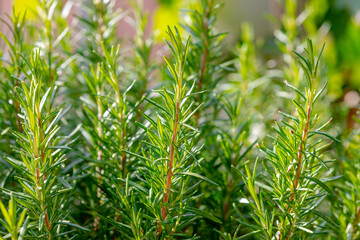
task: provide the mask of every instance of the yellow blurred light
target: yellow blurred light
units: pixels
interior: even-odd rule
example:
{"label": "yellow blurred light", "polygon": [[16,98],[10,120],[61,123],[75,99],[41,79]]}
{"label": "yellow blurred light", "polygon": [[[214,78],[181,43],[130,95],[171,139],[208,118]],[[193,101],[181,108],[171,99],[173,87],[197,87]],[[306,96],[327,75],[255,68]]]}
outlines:
{"label": "yellow blurred light", "polygon": [[156,31],[159,31],[157,38],[158,41],[162,41],[162,39],[167,37],[166,33],[167,29],[167,26],[173,27],[174,25],[178,25],[179,20],[179,16],[178,13],[181,6],[181,1],[176,1],[175,3],[170,5],[164,4],[160,5],[156,11],[154,17],[154,27]]}
{"label": "yellow blurred light", "polygon": [[[183,9],[193,9],[200,10],[200,5],[198,1],[195,2],[191,0],[178,0],[172,2],[174,3],[170,4],[161,4],[156,11],[154,15],[154,30],[158,31],[159,33],[156,38],[157,41],[162,41],[164,37],[165,39],[167,36],[166,32],[167,30],[167,26],[174,27],[172,26],[177,26],[179,31],[183,33],[183,28],[179,27],[180,17],[179,13],[182,14],[180,10]],[[187,19],[185,16],[185,20]]]}
{"label": "yellow blurred light", "polygon": [[38,1],[36,0],[15,0],[13,1],[14,5],[14,8],[17,13],[20,11],[25,12],[26,10],[26,19],[33,19],[36,17],[35,12],[36,12],[36,8],[38,5]]}

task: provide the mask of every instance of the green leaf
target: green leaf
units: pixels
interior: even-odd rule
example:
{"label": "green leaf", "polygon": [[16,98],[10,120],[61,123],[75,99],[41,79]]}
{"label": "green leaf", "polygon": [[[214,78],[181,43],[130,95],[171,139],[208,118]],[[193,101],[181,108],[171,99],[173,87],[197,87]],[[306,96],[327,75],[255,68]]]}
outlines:
{"label": "green leaf", "polygon": [[299,115],[300,118],[304,120],[307,119],[307,115],[303,107],[294,99],[293,102],[295,105],[298,111],[297,111]]}
{"label": "green leaf", "polygon": [[84,231],[90,231],[90,229],[83,227],[77,224],[66,221],[62,221],[60,222],[56,222],[53,224],[57,224],[71,226],[77,228]]}
{"label": "green leaf", "polygon": [[212,221],[217,223],[222,224],[222,221],[217,218],[210,213],[205,211],[203,211],[199,209],[191,207],[187,207],[187,209],[188,211],[193,213],[204,217]]}
{"label": "green leaf", "polygon": [[302,97],[304,101],[305,100],[306,102],[306,98],[302,92],[292,85],[285,80],[284,83],[289,87],[292,89]]}
{"label": "green leaf", "polygon": [[312,234],[314,232],[309,229],[305,228],[301,226],[298,226],[299,229],[308,233]]}
{"label": "green leaf", "polygon": [[329,217],[325,214],[319,211],[315,210],[314,210],[311,212],[317,216],[321,217],[323,219],[329,224],[336,228],[337,229],[338,229],[341,227]]}
{"label": "green leaf", "polygon": [[3,215],[6,221],[10,226],[11,222],[12,224],[11,217],[5,207],[1,201],[0,202],[0,208],[1,212]]}
{"label": "green leaf", "polygon": [[332,136],[327,133],[319,131],[311,131],[310,134],[316,134],[325,136],[336,142],[340,143],[341,141]]}
{"label": "green leaf", "polygon": [[66,188],[71,189],[72,187],[65,179],[60,176],[57,176],[57,178],[59,181],[60,182],[66,187]]}
{"label": "green leaf", "polygon": [[21,229],[20,230],[19,236],[19,240],[23,240],[25,236],[26,231],[28,227],[29,221],[29,217],[27,217]]}
{"label": "green leaf", "polygon": [[332,196],[336,196],[330,188],[325,184],[321,181],[319,179],[308,176],[305,176],[305,178],[310,180],[314,182],[324,189],[327,192]]}
{"label": "green leaf", "polygon": [[169,116],[172,117],[171,113],[168,111],[163,107],[159,104],[146,97],[145,96],[145,100],[157,107],[163,111]]}
{"label": "green leaf", "polygon": [[326,81],[324,85],[320,90],[319,93],[318,91],[314,98],[313,103],[315,103],[320,96],[322,94],[326,87],[328,83],[328,79],[326,77]]}
{"label": "green leaf", "polygon": [[209,183],[213,185],[220,186],[217,183],[199,174],[191,172],[179,172],[175,174],[178,175],[185,175],[195,177]]}

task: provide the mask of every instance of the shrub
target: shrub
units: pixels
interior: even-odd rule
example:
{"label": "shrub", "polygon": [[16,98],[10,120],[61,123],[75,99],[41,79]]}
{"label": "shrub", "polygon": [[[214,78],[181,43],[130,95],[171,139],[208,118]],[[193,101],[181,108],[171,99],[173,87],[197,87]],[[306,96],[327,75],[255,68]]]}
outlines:
{"label": "shrub", "polygon": [[[163,43],[158,44],[156,31],[148,35],[149,20],[142,1],[131,1],[128,12],[118,8],[115,0],[83,0],[76,4],[72,1],[38,0],[36,21],[26,18],[26,12],[13,10],[12,15],[1,20],[5,29],[0,35],[5,47],[0,50],[1,107],[0,112],[1,139],[0,178],[0,239],[253,239],[358,239],[360,234],[359,177],[359,139],[356,111],[347,117],[351,127],[344,126],[345,117],[333,113],[344,111],[328,92],[327,67],[329,63],[320,33],[315,32],[315,19],[322,17],[322,12],[308,10],[317,4],[312,1],[306,4],[303,14],[297,15],[298,3],[292,0],[283,2],[285,10],[274,33],[276,53],[263,51],[268,46],[255,37],[253,27],[246,23],[242,24],[240,41],[233,50],[227,47],[226,33],[217,31],[216,26],[223,3],[213,0],[199,0],[183,13],[179,26],[169,26]],[[134,28],[134,35],[130,39],[117,37],[117,29],[126,20]],[[167,49],[162,60],[157,57],[159,49]],[[305,40],[308,35],[315,40]]]}

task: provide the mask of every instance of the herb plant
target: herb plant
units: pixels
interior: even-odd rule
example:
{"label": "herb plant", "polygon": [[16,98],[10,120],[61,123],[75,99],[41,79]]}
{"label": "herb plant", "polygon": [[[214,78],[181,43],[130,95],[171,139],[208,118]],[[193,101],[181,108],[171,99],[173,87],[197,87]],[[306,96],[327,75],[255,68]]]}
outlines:
{"label": "herb plant", "polygon": [[[360,235],[359,178],[359,142],[357,106],[352,109],[351,128],[345,128],[343,115],[330,117],[334,112],[346,112],[328,91],[327,74],[333,72],[327,66],[327,48],[317,46],[328,32],[315,31],[320,13],[309,11],[315,0],[302,6],[294,0],[283,1],[280,5],[284,7],[273,36],[263,41],[256,36],[254,27],[248,23],[242,23],[240,40],[234,48],[229,47],[228,34],[221,29],[221,12],[226,1],[214,0],[191,1],[187,10],[183,10],[179,26],[168,26],[165,41],[157,42],[158,32],[151,29],[152,14],[146,11],[147,1],[131,0],[122,10],[115,0],[37,0],[34,19],[27,19],[28,12],[15,9],[1,18],[0,47],[0,239],[228,239],[358,239]],[[128,24],[134,34],[124,36],[123,27]],[[306,38],[310,32],[315,44]]]}
{"label": "herb plant", "polygon": [[[275,121],[277,136],[273,140],[274,149],[267,149],[260,146],[267,156],[264,166],[266,173],[262,190],[257,193],[255,184],[256,170],[256,164],[252,174],[246,166],[246,173],[243,177],[252,199],[250,203],[254,210],[254,220],[257,225],[250,227],[256,230],[252,233],[262,233],[264,238],[291,239],[299,237],[305,238],[310,234],[321,234],[320,229],[316,220],[322,217],[322,213],[318,212],[317,208],[324,200],[327,195],[334,196],[333,192],[327,187],[325,182],[331,179],[321,179],[324,169],[328,169],[327,165],[328,161],[324,157],[327,149],[336,139],[322,131],[330,124],[332,119],[324,123],[319,123],[320,116],[316,114],[315,104],[326,87],[326,83],[320,90],[316,90],[318,78],[318,70],[320,57],[315,58],[312,42],[308,40],[305,58],[298,54],[299,64],[304,72],[307,84],[304,92],[285,82],[299,96],[301,103],[294,99],[293,103],[296,110],[296,116],[280,112],[283,117],[288,120]],[[331,138],[331,143],[326,143],[322,137]],[[322,48],[319,56],[321,56]]]}

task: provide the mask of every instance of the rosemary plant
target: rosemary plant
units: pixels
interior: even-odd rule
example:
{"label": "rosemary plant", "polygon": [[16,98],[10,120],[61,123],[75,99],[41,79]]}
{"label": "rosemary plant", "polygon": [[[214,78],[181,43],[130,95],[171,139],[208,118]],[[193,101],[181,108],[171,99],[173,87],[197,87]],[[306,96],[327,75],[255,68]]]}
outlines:
{"label": "rosemary plant", "polygon": [[122,10],[115,7],[115,0],[106,1],[108,0],[84,0],[80,2],[80,3],[83,8],[83,10],[78,18],[81,24],[81,28],[79,30],[81,34],[80,43],[77,53],[81,56],[88,60],[88,63],[93,63],[100,61],[96,53],[100,53],[102,50],[102,44],[107,47],[107,51],[113,45],[115,45],[116,27],[119,20],[123,18]]}
{"label": "rosemary plant", "polygon": [[291,57],[292,51],[296,50],[295,47],[300,45],[304,39],[299,39],[299,28],[302,24],[302,20],[297,14],[298,9],[298,5],[297,1],[293,0],[285,0],[283,4],[284,11],[280,19],[279,24],[282,26],[278,27],[281,29],[275,29],[274,32],[275,39],[277,40],[277,44],[279,48],[282,53],[282,57],[284,62],[283,71],[284,78],[292,81],[294,86],[299,87],[300,81],[301,78],[297,69],[297,64],[295,58]]}
{"label": "rosemary plant", "polygon": [[[359,168],[359,161],[360,157],[358,148],[360,139],[359,130],[355,129],[348,137],[343,153],[342,159],[340,166],[340,175],[336,179],[343,179],[341,183],[337,181],[333,181],[335,192],[338,196],[338,201],[332,201],[332,217],[329,221],[327,227],[329,227],[333,233],[335,238],[340,239],[358,239],[360,235],[359,223],[360,219],[360,209],[359,200],[360,192],[359,185],[360,187],[359,176],[360,171]],[[360,119],[356,119],[358,123]]]}
{"label": "rosemary plant", "polygon": [[[135,31],[134,42],[132,45],[132,53],[133,57],[130,58],[129,65],[130,72],[129,77],[131,79],[136,79],[133,87],[131,92],[134,96],[135,105],[136,105],[147,95],[149,82],[151,84],[151,76],[158,65],[155,62],[152,56],[154,49],[154,41],[156,37],[156,32],[149,35],[146,34],[146,30],[149,26],[149,14],[144,9],[144,4],[142,0],[138,0],[136,1],[132,1],[133,17],[129,21],[131,25]],[[136,118],[139,122],[141,115],[139,111]],[[141,111],[142,108],[143,110],[143,106],[139,106]]]}
{"label": "rosemary plant", "polygon": [[[267,132],[262,129],[268,129],[272,119],[273,113],[278,106],[275,101],[269,98],[274,92],[274,88],[271,87],[272,81],[270,75],[272,75],[271,71],[262,59],[259,59],[258,55],[263,42],[261,39],[255,39],[254,27],[249,23],[244,22],[241,26],[241,34],[240,43],[236,46],[235,53],[237,57],[235,64],[237,71],[236,73],[229,76],[229,82],[223,94],[237,93],[243,98],[243,108],[246,108],[247,116],[252,116],[248,119],[244,119],[250,121],[249,131],[249,137],[253,141],[257,138],[264,138]],[[275,104],[267,104],[270,102]]]}
{"label": "rosemary plant", "polygon": [[[18,80],[11,77],[12,76],[20,77],[21,73],[24,63],[21,58],[18,52],[25,53],[25,48],[23,39],[25,20],[26,13],[18,12],[17,14],[13,8],[13,17],[8,16],[10,23],[5,20],[1,19],[4,24],[8,27],[12,34],[13,41],[12,41],[2,33],[0,33],[1,38],[4,40],[9,50],[10,59],[2,64],[1,69],[4,76],[5,81],[1,81],[1,89],[2,93],[1,96],[4,107],[3,109],[4,111],[3,113],[6,117],[7,121],[2,124],[4,124],[9,121],[10,125],[2,125],[3,129],[10,127],[17,126],[18,131],[22,131],[21,121],[18,115],[20,107],[16,99],[16,94],[12,96],[11,92],[14,92],[14,88],[20,84]],[[13,104],[8,104],[10,102]]]}
{"label": "rosemary plant", "polygon": [[[174,92],[172,93],[165,89],[158,92],[162,95],[166,108],[160,107],[162,114],[157,116],[156,121],[150,119],[148,116],[144,115],[150,122],[158,134],[155,133],[151,128],[147,128],[146,130],[150,140],[150,147],[148,151],[148,158],[144,159],[144,167],[140,170],[145,179],[150,191],[149,206],[155,217],[158,223],[158,228],[154,236],[170,236],[177,231],[180,224],[188,201],[185,194],[188,190],[189,178],[196,162],[194,158],[198,152],[197,148],[193,146],[193,140],[196,136],[196,132],[191,126],[187,125],[187,121],[196,111],[191,112],[189,107],[186,106],[192,90],[186,92],[186,79],[184,75],[189,47],[190,38],[188,38],[185,46],[177,29],[175,27],[175,35],[169,27],[167,34],[170,39],[172,44],[167,42],[175,58],[175,64],[172,64],[165,56],[164,58],[167,63],[168,68],[174,80]],[[193,164],[187,165],[193,159]],[[176,189],[178,194],[170,189]]]}
{"label": "rosemary plant", "polygon": [[[261,191],[256,192],[255,172],[256,164],[252,174],[246,166],[246,176],[243,177],[252,199],[248,201],[254,210],[254,225],[244,225],[254,229],[253,234],[260,233],[262,238],[269,239],[295,239],[300,238],[304,239],[321,233],[316,223],[316,219],[324,215],[315,209],[321,204],[328,195],[333,197],[333,192],[325,185],[325,180],[321,178],[323,169],[327,169],[327,162],[324,158],[326,150],[336,139],[321,130],[330,124],[331,120],[319,126],[320,116],[316,114],[315,104],[327,85],[317,91],[316,86],[318,78],[319,57],[315,59],[311,40],[309,40],[306,51],[307,59],[298,54],[299,64],[304,72],[307,81],[307,86],[304,93],[288,83],[285,83],[300,96],[301,102],[293,100],[297,115],[280,114],[290,121],[281,120],[281,125],[275,118],[277,137],[273,139],[273,150],[260,147],[267,155],[267,161],[263,164],[268,176],[264,176],[265,185],[261,184]],[[324,143],[323,136],[333,140],[329,143]]]}
{"label": "rosemary plant", "polygon": [[0,160],[2,169],[0,172],[1,183],[0,187],[11,188],[11,179],[13,175],[13,169],[11,165],[6,162],[6,156],[14,156],[18,155],[12,151],[10,145],[12,148],[16,144],[9,129],[17,129],[18,131],[22,131],[21,119],[19,115],[20,111],[20,105],[17,99],[14,90],[16,86],[19,86],[20,82],[12,77],[13,76],[20,77],[24,63],[18,53],[19,52],[27,52],[23,38],[25,23],[25,14],[20,12],[16,14],[14,10],[12,17],[8,16],[8,19],[1,19],[3,26],[9,29],[12,34],[11,39],[0,32],[0,39],[4,39],[3,43],[4,49],[8,49],[7,53],[9,56],[7,60],[3,55],[0,67],[0,99],[1,105],[0,112],[2,117],[0,118],[1,138],[0,150],[1,154]]}
{"label": "rosemary plant", "polygon": [[[194,8],[187,11],[189,19],[181,25],[192,37],[189,54],[188,63],[189,68],[187,70],[196,80],[196,89],[199,93],[197,96],[197,102],[201,103],[204,102],[204,105],[195,116],[195,120],[199,126],[203,126],[206,130],[206,125],[210,120],[202,120],[203,124],[198,123],[201,116],[201,112],[206,110],[209,107],[214,106],[210,102],[214,99],[213,91],[218,83],[223,79],[223,72],[227,63],[221,61],[222,59],[224,44],[223,40],[227,33],[217,33],[214,26],[216,22],[217,17],[222,5],[215,2],[215,0],[200,0],[198,6],[195,5]],[[210,113],[209,119],[213,119]],[[200,92],[205,91],[204,94]]]}
{"label": "rosemary plant", "polygon": [[[194,198],[193,189],[190,185],[192,176],[206,181],[213,182],[194,172],[197,165],[196,157],[201,149],[193,145],[198,134],[197,130],[187,123],[197,110],[191,111],[191,107],[194,103],[191,100],[194,83],[189,88],[185,75],[186,61],[189,48],[189,37],[185,45],[176,27],[174,32],[168,27],[168,35],[171,41],[168,45],[174,56],[175,63],[164,57],[174,82],[172,92],[165,88],[156,92],[161,95],[164,105],[147,98],[148,101],[158,108],[159,112],[154,120],[146,113],[142,114],[149,122],[148,126],[139,123],[140,127],[146,132],[149,140],[145,142],[141,155],[128,152],[137,158],[140,165],[138,172],[140,180],[139,184],[132,183],[127,180],[124,192],[118,188],[118,193],[122,196],[120,200],[123,211],[118,211],[129,224],[127,228],[122,223],[114,223],[131,239],[161,239],[186,236],[178,232],[199,217],[204,216],[219,221],[214,217],[188,205]],[[129,191],[129,185],[133,186]],[[125,207],[130,207],[127,211]]]}
{"label": "rosemary plant", "polygon": [[[312,38],[315,46],[320,45],[329,28],[325,22],[317,32],[311,31],[311,24],[308,22],[317,17],[318,11],[314,10],[312,5],[315,4],[310,1],[305,4],[302,4],[297,1],[291,0],[286,0],[281,2],[281,4],[283,11],[280,18],[276,20],[278,27],[274,31],[274,36],[281,55],[276,67],[277,68],[281,69],[281,73],[275,74],[276,78],[274,79],[286,79],[291,82],[293,86],[300,89],[306,86],[306,82],[302,81],[302,73],[297,70],[297,60],[291,56],[293,51],[301,52],[303,47],[306,45],[307,38]],[[288,112],[291,108],[291,102],[286,100],[291,97],[283,90],[284,84],[280,85],[281,89],[277,94],[284,97],[285,101],[282,98],[273,100],[278,102],[275,104],[282,104]],[[329,108],[329,102],[320,100],[317,104],[323,108]],[[319,113],[325,114],[328,112],[319,110]],[[323,117],[329,117],[332,115],[330,114]],[[283,100],[283,104],[279,102]]]}
{"label": "rosemary plant", "polygon": [[64,208],[66,204],[65,197],[66,192],[70,191],[72,187],[59,172],[60,166],[64,164],[66,160],[63,150],[68,148],[69,140],[61,138],[58,134],[61,126],[57,125],[63,114],[61,107],[50,111],[47,102],[51,101],[54,96],[50,96],[51,88],[43,88],[42,83],[47,80],[43,74],[46,68],[44,60],[40,58],[40,52],[36,49],[32,51],[30,59],[23,58],[29,71],[22,69],[26,79],[21,79],[17,78],[21,85],[15,88],[16,98],[21,107],[22,119],[22,132],[15,130],[12,131],[15,136],[19,146],[18,151],[21,159],[6,158],[21,174],[16,177],[22,187],[23,192],[17,192],[18,201],[22,207],[26,208],[30,218],[29,229],[30,235],[34,237],[52,239],[65,234],[67,226],[73,226],[84,229],[66,220],[68,213]]}
{"label": "rosemary plant", "polygon": [[[249,162],[245,160],[246,154],[250,151],[257,141],[257,140],[250,144],[247,143],[247,139],[249,135],[249,129],[250,121],[244,121],[241,113],[242,99],[238,96],[235,100],[234,105],[230,100],[223,98],[222,101],[222,105],[227,117],[230,121],[229,127],[219,126],[218,140],[219,138],[222,152],[221,153],[222,157],[220,158],[221,164],[214,164],[213,169],[217,171],[212,174],[211,179],[217,179],[217,182],[221,183],[221,194],[225,197],[218,199],[221,200],[215,204],[223,207],[220,212],[220,216],[222,216],[223,222],[219,230],[231,233],[235,230],[234,225],[231,221],[230,216],[234,215],[233,203],[237,201],[241,195],[238,191],[235,190],[243,187],[242,179],[238,176],[234,170],[234,168],[240,170]],[[220,166],[224,166],[226,170],[219,171]]]}
{"label": "rosemary plant", "polygon": [[[97,66],[97,70],[92,69],[94,76],[92,80],[86,79],[93,92],[99,107],[104,109],[103,115],[99,116],[94,115],[89,108],[85,107],[89,120],[95,123],[98,131],[94,132],[89,128],[87,129],[93,140],[93,142],[98,148],[97,152],[98,156],[99,176],[98,185],[109,186],[103,182],[116,177],[123,179],[127,175],[128,165],[134,166],[127,157],[126,151],[129,150],[130,141],[128,124],[133,114],[127,107],[128,102],[126,96],[132,85],[124,90],[120,89],[119,75],[117,66],[118,62],[118,55],[120,50],[119,45],[116,49],[112,48],[110,52],[103,48],[104,54],[103,62]],[[95,93],[99,91],[99,85],[102,81],[106,81],[111,87],[112,92],[107,96],[100,96]],[[102,202],[101,190],[99,186],[98,191],[98,197]]]}
{"label": "rosemary plant", "polygon": [[[131,0],[123,12],[116,0],[35,0],[36,6],[32,19],[28,21],[24,12],[15,11],[1,19],[0,54],[0,239],[132,239],[136,240],[161,239],[267,239],[272,240],[308,239],[359,239],[360,233],[358,129],[349,135],[344,129],[342,117],[356,115],[360,97],[350,110],[339,108],[344,100],[340,98],[335,101],[331,91],[323,100],[322,95],[327,88],[326,82],[321,88],[320,59],[323,49],[317,58],[312,43],[309,39],[303,55],[305,36],[310,34],[319,43],[329,30],[322,21],[332,15],[331,1],[311,1],[301,4],[294,0],[285,0],[280,3],[284,8],[274,33],[276,41],[261,41],[250,24],[243,24],[239,42],[234,52],[225,34],[215,28],[223,3],[217,0],[192,0],[181,21],[186,38],[182,38],[178,28],[168,28],[164,48],[155,44],[157,32],[151,32],[152,13],[144,11],[148,3],[142,0]],[[342,55],[328,65],[327,75],[335,78],[334,73],[350,72],[355,76],[353,68],[333,69]],[[254,151],[253,146],[270,131],[274,114],[276,135],[258,145],[261,151]],[[159,16],[164,8],[177,9],[183,1],[160,1]],[[133,28],[134,36],[118,34],[127,23]],[[336,45],[336,34],[328,41],[339,53],[344,44]],[[162,63],[156,58],[165,47],[169,50]],[[334,112],[339,114],[334,128],[328,129]],[[356,85],[351,82],[338,96]],[[343,140],[344,144],[337,143],[332,134]],[[293,50],[300,52],[297,59],[292,57]],[[327,2],[323,9],[309,12]],[[265,152],[266,157],[261,166],[256,159],[263,159]],[[352,120],[349,130],[358,127]],[[341,160],[334,162],[329,152]],[[277,84],[282,78],[288,80],[282,85]],[[350,89],[352,93],[358,93],[358,89]],[[275,108],[282,111],[275,115]]]}
{"label": "rosemary plant", "polygon": [[[227,133],[228,127],[222,128],[223,123],[217,120],[221,107],[227,113],[229,118],[235,117],[229,121],[231,126],[239,127],[241,123],[234,119],[239,119],[239,112],[232,111],[233,107],[230,102],[224,97],[222,102],[216,93],[220,91],[216,89],[217,84],[225,78],[230,62],[225,62],[223,58],[225,44],[224,40],[226,33],[216,32],[215,25],[222,5],[213,0],[201,0],[190,9],[186,11],[187,16],[186,20],[182,26],[192,37],[190,44],[188,63],[188,73],[196,82],[195,88],[198,93],[195,96],[195,107],[202,103],[205,103],[194,116],[194,123],[200,131],[200,135],[197,139],[199,143],[205,145],[200,154],[200,158],[208,159],[202,163],[201,174],[219,184],[209,184],[205,182],[199,185],[199,191],[205,193],[197,201],[196,206],[199,206],[223,221],[214,221],[210,219],[200,219],[196,221],[196,230],[202,238],[216,238],[216,234],[205,230],[211,228],[223,231],[225,226],[231,226],[227,224],[229,208],[227,204],[233,200],[227,193],[229,180],[231,181],[230,172],[222,173],[228,167],[229,159],[222,156],[222,147],[226,148],[226,154],[229,150],[229,146],[219,144],[219,139],[226,141],[232,141],[230,135],[228,139],[221,134]],[[242,146],[238,145],[232,150],[238,158]],[[239,163],[241,159],[236,159],[235,164]],[[242,140],[236,139],[240,145]],[[215,125],[218,123],[222,126],[220,127]],[[244,128],[238,131],[243,132]]]}
{"label": "rosemary plant", "polygon": [[[114,111],[118,110],[118,98],[119,92],[117,75],[108,76],[108,64],[111,66],[111,74],[119,70],[116,68],[118,59],[109,59],[108,55],[111,48],[115,43],[116,28],[116,24],[123,16],[120,9],[115,7],[115,1],[91,1],[86,0],[81,3],[85,6],[84,11],[79,18],[82,27],[80,30],[82,42],[78,48],[78,53],[85,66],[81,71],[84,71],[83,76],[85,80],[84,84],[88,88],[84,91],[87,95],[82,97],[84,104],[84,110],[82,114],[86,120],[83,125],[84,130],[83,134],[86,140],[85,151],[85,161],[90,158],[93,168],[89,169],[91,173],[98,185],[103,181],[103,174],[105,165],[109,164],[113,165],[115,161],[111,162],[113,152],[109,151],[107,144],[111,143],[110,139],[114,135],[106,136],[111,127],[111,123]],[[86,191],[80,194],[85,194],[82,198],[89,204],[92,211],[93,226],[96,234],[104,234],[104,232],[97,233],[100,228],[99,216],[97,216],[97,210],[103,203],[102,194],[100,186],[93,185],[86,185]],[[113,62],[108,62],[102,63],[104,58]],[[116,95],[116,102],[111,99]],[[118,52],[112,58],[118,57]],[[110,115],[110,120],[105,118]],[[114,141],[113,144],[118,144]]]}
{"label": "rosemary plant", "polygon": [[[60,9],[61,11],[60,1],[56,0],[44,1],[46,0],[38,0],[38,16],[43,26],[40,34],[40,38],[39,47],[46,56],[47,65],[48,67],[47,71],[48,78],[47,76],[48,81],[43,83],[47,85],[51,90],[58,78],[58,69],[60,65],[59,56],[55,57],[55,50],[57,46],[66,35],[68,31],[68,28],[62,29],[55,29],[55,26],[60,27],[59,21],[55,21],[55,17],[61,14]],[[58,36],[54,34],[59,32]]]}

